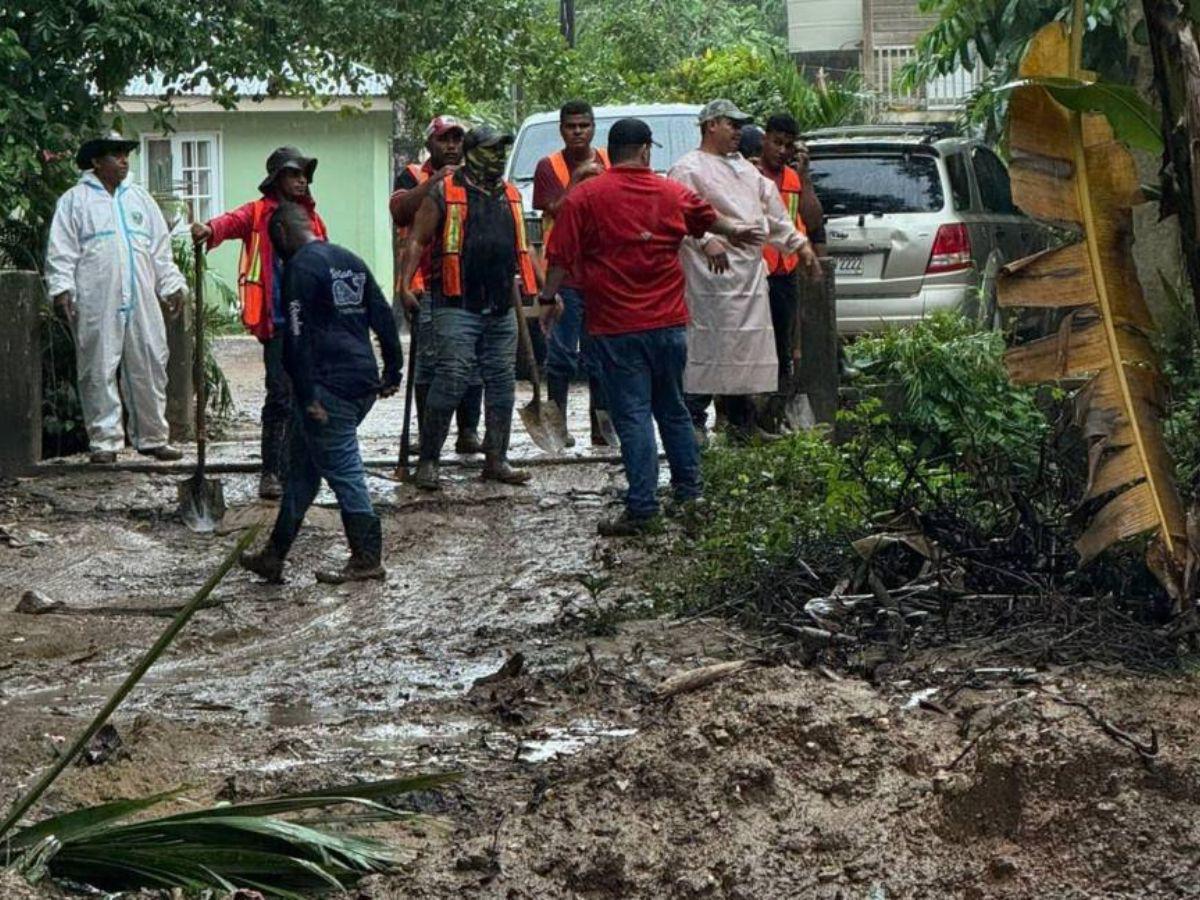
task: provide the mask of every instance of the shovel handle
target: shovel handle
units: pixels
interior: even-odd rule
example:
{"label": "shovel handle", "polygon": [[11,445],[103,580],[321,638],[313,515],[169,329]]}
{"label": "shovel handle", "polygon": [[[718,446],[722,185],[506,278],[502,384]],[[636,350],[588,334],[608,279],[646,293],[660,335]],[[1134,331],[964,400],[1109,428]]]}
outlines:
{"label": "shovel handle", "polygon": [[204,243],[194,243],[194,348],[193,375],[196,400],[195,425],[197,448],[197,469],[196,476],[198,480],[203,478],[206,458],[206,406],[207,400],[205,374],[204,335],[204,293],[203,289],[206,257]]}
{"label": "shovel handle", "polygon": [[534,404],[539,407],[541,403],[540,372],[537,364],[527,323],[523,309],[523,301],[519,290],[514,281],[513,294],[513,306],[518,328],[518,342],[530,371],[530,382],[532,387]]}
{"label": "shovel handle", "polygon": [[415,366],[419,342],[419,310],[412,310],[409,320],[410,335],[409,356],[407,366],[407,382],[405,390],[404,417],[396,474],[405,481],[409,474],[408,460],[411,440],[411,419],[415,385],[414,384]]}

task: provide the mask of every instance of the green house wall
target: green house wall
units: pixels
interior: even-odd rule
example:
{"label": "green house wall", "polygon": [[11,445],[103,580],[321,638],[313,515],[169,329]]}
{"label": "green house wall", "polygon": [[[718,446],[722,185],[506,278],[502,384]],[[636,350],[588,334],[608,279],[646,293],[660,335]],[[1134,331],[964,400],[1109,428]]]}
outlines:
{"label": "green house wall", "polygon": [[[392,254],[387,199],[390,192],[390,145],[392,122],[390,107],[382,103],[378,109],[366,112],[303,111],[285,112],[244,111],[177,114],[171,122],[177,132],[214,132],[220,135],[222,211],[227,211],[258,197],[257,186],[265,174],[265,159],[276,147],[290,145],[319,160],[311,188],[318,210],[327,225],[330,239],[360,255],[374,273],[386,296],[391,296]],[[235,284],[240,242],[229,242],[209,254],[209,265]],[[132,137],[154,129],[149,114],[125,114],[123,132]],[[134,178],[141,178],[141,162],[134,156],[131,167]]]}

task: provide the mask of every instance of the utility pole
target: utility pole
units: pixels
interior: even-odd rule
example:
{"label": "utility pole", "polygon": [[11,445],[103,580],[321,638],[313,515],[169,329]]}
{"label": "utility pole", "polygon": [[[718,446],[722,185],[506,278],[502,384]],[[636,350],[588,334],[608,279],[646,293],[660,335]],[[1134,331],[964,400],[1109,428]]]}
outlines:
{"label": "utility pole", "polygon": [[575,48],[575,0],[560,0],[560,30],[569,47]]}

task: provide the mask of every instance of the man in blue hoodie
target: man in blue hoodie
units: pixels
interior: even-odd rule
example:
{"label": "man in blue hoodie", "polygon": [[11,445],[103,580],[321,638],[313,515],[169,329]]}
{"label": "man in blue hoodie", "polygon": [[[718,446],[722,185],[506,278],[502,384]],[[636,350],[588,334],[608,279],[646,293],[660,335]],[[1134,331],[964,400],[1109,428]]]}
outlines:
{"label": "man in blue hoodie", "polygon": [[[283,262],[282,298],[286,312],[283,357],[295,396],[289,465],[279,513],[266,547],[259,554],[243,554],[241,565],[270,581],[281,582],[284,561],[323,478],[336,495],[352,555],[341,571],[315,573],[320,582],[335,583],[384,578],[381,523],[370,502],[356,431],[378,397],[389,397],[399,389],[402,351],[392,310],[364,262],[346,249],[318,239],[305,209],[287,201],[273,213],[268,230],[272,243]],[[372,331],[379,341],[384,363],[382,382],[371,343]]]}

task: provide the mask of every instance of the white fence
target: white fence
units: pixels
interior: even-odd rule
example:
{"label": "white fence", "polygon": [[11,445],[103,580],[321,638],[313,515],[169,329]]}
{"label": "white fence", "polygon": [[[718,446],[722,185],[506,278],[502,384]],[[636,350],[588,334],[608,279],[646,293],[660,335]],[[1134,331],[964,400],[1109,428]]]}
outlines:
{"label": "white fence", "polygon": [[897,76],[904,65],[916,58],[916,50],[913,46],[895,45],[875,47],[871,83],[866,86],[875,92],[879,106],[885,109],[914,109],[936,111],[951,111],[961,108],[969,96],[981,82],[985,72],[981,62],[977,62],[972,71],[960,68],[946,75],[936,77],[914,91],[902,90],[897,86]]}

